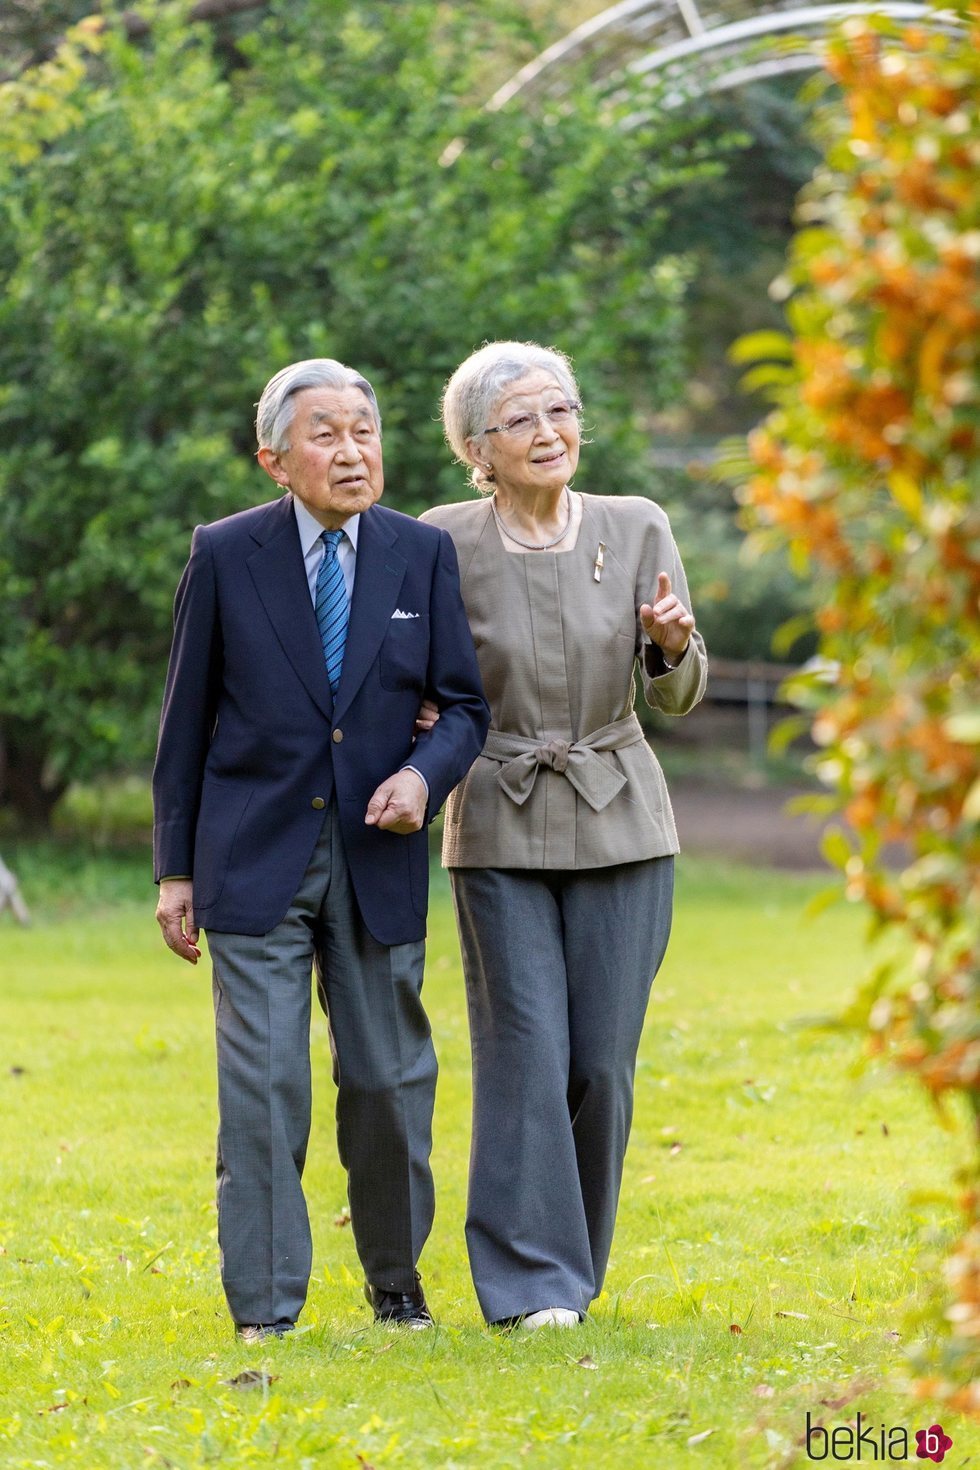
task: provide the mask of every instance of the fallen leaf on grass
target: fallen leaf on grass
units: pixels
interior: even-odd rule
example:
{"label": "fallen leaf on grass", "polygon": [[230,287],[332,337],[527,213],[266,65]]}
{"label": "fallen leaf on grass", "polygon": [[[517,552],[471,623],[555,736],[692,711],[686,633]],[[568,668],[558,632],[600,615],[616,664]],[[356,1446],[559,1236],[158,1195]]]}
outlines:
{"label": "fallen leaf on grass", "polygon": [[729,1332],[734,1336],[742,1335],[743,1330],[740,1324],[734,1323],[729,1326]]}
{"label": "fallen leaf on grass", "polygon": [[243,1390],[259,1387],[265,1387],[277,1380],[278,1375],[271,1375],[259,1370],[248,1369],[228,1380],[222,1380],[222,1386]]}
{"label": "fallen leaf on grass", "polygon": [[336,1228],[343,1228],[349,1225],[351,1221],[351,1214],[348,1207],[344,1207],[334,1219],[333,1223]]}
{"label": "fallen leaf on grass", "polygon": [[9,1074],[14,1077],[20,1077],[27,1074],[27,1070],[25,1067],[18,1065],[14,1065],[9,1068]]}
{"label": "fallen leaf on grass", "polygon": [[586,1354],[576,1360],[576,1365],[586,1369],[594,1370],[598,1370],[598,1364],[590,1355]]}
{"label": "fallen leaf on grass", "polygon": [[776,1317],[783,1318],[790,1318],[800,1320],[808,1320],[808,1314],[792,1311],[778,1310],[775,1314]]}
{"label": "fallen leaf on grass", "polygon": [[752,1390],[753,1395],[762,1398],[768,1399],[775,1396],[775,1389],[770,1385],[763,1383],[755,1386]]}
{"label": "fallen leaf on grass", "polygon": [[170,1384],[170,1390],[175,1393],[183,1391],[191,1386],[190,1380],[186,1378],[177,1378]]}
{"label": "fallen leaf on grass", "polygon": [[669,1155],[674,1156],[678,1155],[682,1150],[683,1146],[680,1141],[675,1141],[670,1144],[668,1151]]}
{"label": "fallen leaf on grass", "polygon": [[886,1340],[891,1341],[900,1341],[900,1333],[896,1330],[886,1330],[883,1335]]}
{"label": "fallen leaf on grass", "polygon": [[36,1411],[40,1415],[57,1413],[67,1409],[69,1405],[68,1401],[63,1401],[50,1405]]}
{"label": "fallen leaf on grass", "polygon": [[716,1432],[716,1428],[712,1428],[698,1433],[689,1437],[686,1442],[689,1447],[694,1446],[703,1442]]}
{"label": "fallen leaf on grass", "polygon": [[173,1241],[169,1241],[166,1245],[153,1253],[149,1257],[144,1263],[141,1269],[143,1273],[149,1272],[158,1259],[169,1249],[173,1246]]}
{"label": "fallen leaf on grass", "polygon": [[363,1470],[375,1470],[373,1463],[368,1461],[360,1452],[356,1452],[356,1457],[358,1461],[363,1468]]}
{"label": "fallen leaf on grass", "polygon": [[881,1124],[881,1130],[884,1137],[890,1137],[890,1132],[887,1123],[883,1122]]}

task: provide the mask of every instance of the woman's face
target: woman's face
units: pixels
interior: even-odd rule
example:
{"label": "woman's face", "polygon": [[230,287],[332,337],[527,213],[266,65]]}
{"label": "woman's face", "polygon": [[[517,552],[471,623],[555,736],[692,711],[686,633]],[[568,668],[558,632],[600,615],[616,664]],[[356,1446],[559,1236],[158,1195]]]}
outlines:
{"label": "woman's face", "polygon": [[548,412],[570,403],[569,397],[552,373],[545,369],[535,369],[507,386],[495,405],[486,428],[508,427],[510,432],[483,433],[467,442],[475,462],[492,469],[496,485],[508,493],[519,495],[549,490],[560,491],[573,476],[578,462],[580,442],[579,424],[575,412],[556,422]]}

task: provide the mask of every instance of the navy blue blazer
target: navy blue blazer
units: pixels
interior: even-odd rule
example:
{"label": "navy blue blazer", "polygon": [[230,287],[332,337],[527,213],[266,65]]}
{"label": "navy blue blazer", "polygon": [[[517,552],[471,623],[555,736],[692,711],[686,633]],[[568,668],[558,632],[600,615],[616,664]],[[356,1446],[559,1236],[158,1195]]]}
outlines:
{"label": "navy blue blazer", "polygon": [[[195,921],[207,930],[259,935],[280,923],[297,891],[322,827],[325,806],[336,792],[345,849],[357,900],[369,931],[385,945],[423,938],[428,898],[428,833],[397,834],[364,825],[366,805],[380,783],[410,761],[428,780],[430,820],[481,750],[490,719],[460,594],[456,554],[449,535],[377,504],[361,515],[348,636],[339,689],[332,697],[290,494],[284,498],[195,529],[190,556],[175,599],[175,627],[153,779],[155,876],[192,876]],[[423,694],[435,700],[442,714],[434,729],[415,738],[414,724]]]}

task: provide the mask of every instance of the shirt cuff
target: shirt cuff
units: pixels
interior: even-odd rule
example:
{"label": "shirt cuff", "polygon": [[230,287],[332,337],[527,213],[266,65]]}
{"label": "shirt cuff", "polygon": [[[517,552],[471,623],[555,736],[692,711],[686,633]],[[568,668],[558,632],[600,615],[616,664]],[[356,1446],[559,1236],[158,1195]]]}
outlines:
{"label": "shirt cuff", "polygon": [[413,765],[407,764],[399,769],[409,770],[415,773],[422,782],[425,788],[427,801],[429,796],[429,785],[423,774]]}

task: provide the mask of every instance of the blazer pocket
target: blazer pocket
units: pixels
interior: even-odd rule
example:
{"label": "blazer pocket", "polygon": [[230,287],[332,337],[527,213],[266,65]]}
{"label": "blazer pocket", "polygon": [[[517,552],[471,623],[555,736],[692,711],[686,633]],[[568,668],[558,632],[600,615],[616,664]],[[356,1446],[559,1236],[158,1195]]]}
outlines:
{"label": "blazer pocket", "polygon": [[392,619],[379,651],[379,679],[384,689],[394,692],[412,689],[421,692],[424,688],[428,666],[429,646],[429,619],[426,614],[417,617]]}
{"label": "blazer pocket", "polygon": [[253,795],[253,788],[243,788],[235,782],[212,780],[205,780],[196,829],[193,876],[195,909],[211,907],[221,895],[235,841]]}

